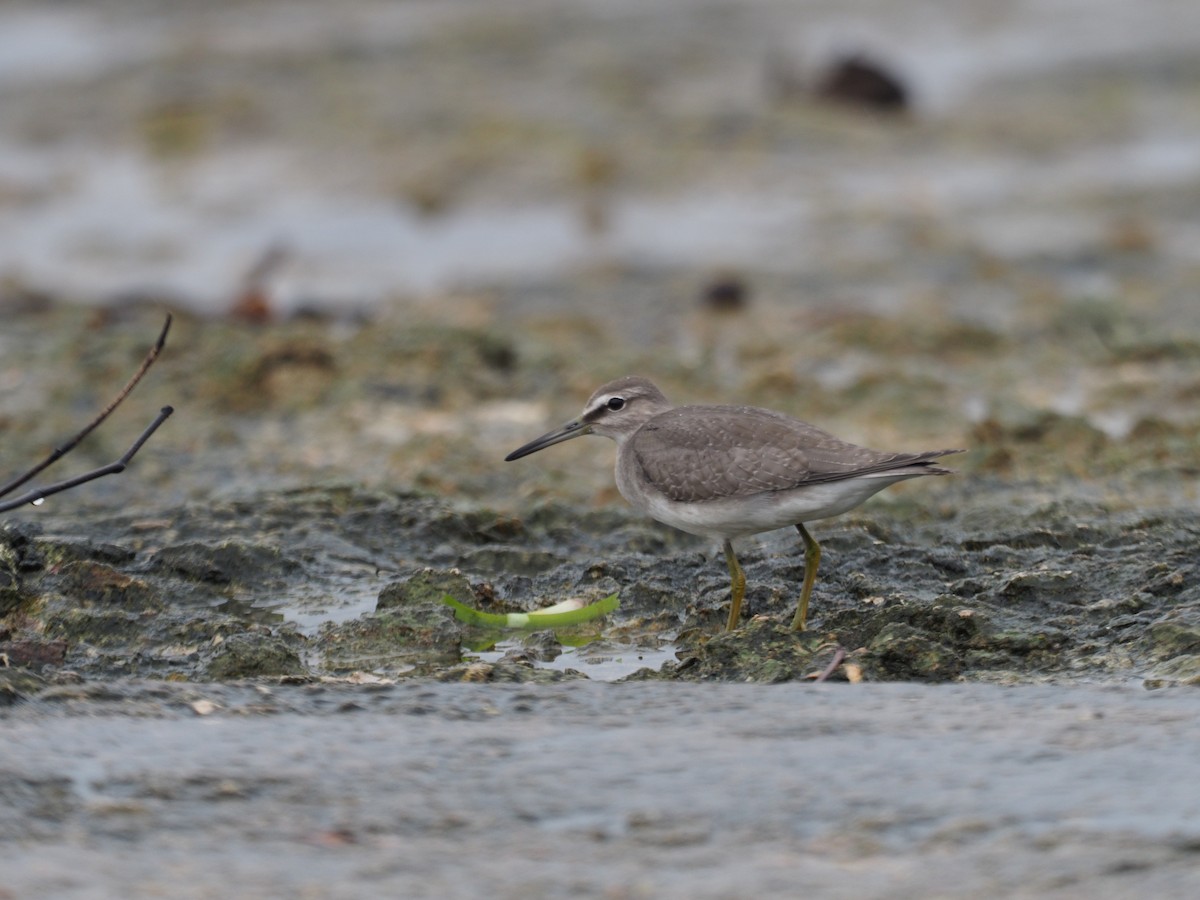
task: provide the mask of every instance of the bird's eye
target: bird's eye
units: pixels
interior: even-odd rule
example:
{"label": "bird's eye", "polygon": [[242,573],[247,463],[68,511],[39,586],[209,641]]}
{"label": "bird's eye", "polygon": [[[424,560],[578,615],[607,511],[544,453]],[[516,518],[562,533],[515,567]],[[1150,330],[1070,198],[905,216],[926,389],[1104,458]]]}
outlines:
{"label": "bird's eye", "polygon": [[611,397],[607,403],[607,408],[613,411],[617,411],[623,408],[626,401],[620,397]]}

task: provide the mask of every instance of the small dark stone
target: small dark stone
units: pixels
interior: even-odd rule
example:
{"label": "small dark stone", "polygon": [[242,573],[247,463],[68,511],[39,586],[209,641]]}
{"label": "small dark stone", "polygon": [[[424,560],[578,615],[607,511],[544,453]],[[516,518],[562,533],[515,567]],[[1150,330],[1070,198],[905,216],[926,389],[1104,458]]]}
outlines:
{"label": "small dark stone", "polygon": [[909,89],[897,74],[880,62],[862,54],[841,57],[833,61],[817,80],[813,93],[821,99],[846,105],[886,112],[903,112],[910,106]]}
{"label": "small dark stone", "polygon": [[515,369],[518,361],[517,349],[508,337],[487,333],[479,336],[477,347],[480,359],[487,367],[498,372],[508,373]]}
{"label": "small dark stone", "polygon": [[548,630],[533,633],[525,637],[522,642],[522,650],[532,659],[537,661],[548,662],[558,658],[562,652],[562,644],[553,631]]}
{"label": "small dark stone", "polygon": [[744,279],[731,273],[715,277],[704,286],[701,293],[701,302],[704,308],[717,312],[733,312],[745,309],[749,300],[749,289]]}
{"label": "small dark stone", "polygon": [[304,675],[307,671],[297,652],[282,639],[271,635],[254,633],[244,633],[230,636],[222,642],[207,667],[208,677],[214,680],[229,680],[254,677],[276,677]]}

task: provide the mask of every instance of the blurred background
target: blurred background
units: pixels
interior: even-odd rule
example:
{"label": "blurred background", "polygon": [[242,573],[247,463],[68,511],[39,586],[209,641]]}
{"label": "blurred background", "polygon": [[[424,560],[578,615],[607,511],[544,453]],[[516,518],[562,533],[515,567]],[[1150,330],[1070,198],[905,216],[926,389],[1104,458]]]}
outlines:
{"label": "blurred background", "polygon": [[71,458],[74,468],[111,461],[166,402],[179,409],[126,475],[65,496],[73,503],[202,499],[226,493],[331,481],[423,490],[515,509],[552,494],[598,505],[617,501],[606,441],[574,441],[517,468],[501,461],[507,451],[576,413],[594,386],[623,373],[650,375],[678,402],[749,402],[781,409],[860,442],[896,450],[969,445],[968,484],[1035,482],[1043,492],[1092,491],[1120,503],[1195,503],[1200,441],[1200,5],[1191,0],[994,2],[571,0],[479,0],[384,2],[64,0],[0,6],[0,429],[6,473],[29,464],[79,427],[125,382],[171,309],[177,316],[166,353],[125,406]]}

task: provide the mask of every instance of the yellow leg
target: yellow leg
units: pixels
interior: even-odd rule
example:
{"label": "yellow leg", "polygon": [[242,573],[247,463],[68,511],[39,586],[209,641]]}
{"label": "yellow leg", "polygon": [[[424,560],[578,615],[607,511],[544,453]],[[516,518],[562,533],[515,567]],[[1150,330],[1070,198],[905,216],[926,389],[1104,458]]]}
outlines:
{"label": "yellow leg", "polygon": [[802,523],[795,525],[802,538],[805,546],[805,572],[801,595],[798,609],[792,623],[792,629],[799,631],[805,631],[806,621],[809,602],[821,556],[821,551],[819,546],[806,529]]}
{"label": "yellow leg", "polygon": [[745,594],[746,582],[744,573],[734,553],[731,541],[725,539],[724,550],[731,578],[731,598],[730,611],[726,631],[732,631],[739,623],[742,602]]}

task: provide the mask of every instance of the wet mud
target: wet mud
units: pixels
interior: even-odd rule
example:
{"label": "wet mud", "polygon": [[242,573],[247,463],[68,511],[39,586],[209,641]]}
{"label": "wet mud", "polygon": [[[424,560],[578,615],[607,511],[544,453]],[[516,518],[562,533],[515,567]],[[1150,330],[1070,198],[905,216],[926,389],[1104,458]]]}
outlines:
{"label": "wet mud", "polygon": [[[803,573],[803,556],[779,534],[742,552],[749,583],[742,628],[723,633],[730,586],[716,548],[616,508],[587,512],[562,504],[543,504],[521,517],[481,507],[455,507],[432,495],[324,487],[266,494],[204,509],[157,509],[147,530],[145,514],[89,516],[70,524],[76,534],[10,521],[1,533],[6,641],[0,644],[23,695],[40,679],[133,676],[194,681],[263,677],[303,680],[365,672],[384,678],[542,680],[605,675],[603,660],[545,669],[536,651],[544,636],[490,632],[458,622],[444,595],[488,612],[528,612],[572,597],[592,602],[616,592],[622,605],[609,617],[544,640],[627,656],[673,648],[675,659],[624,678],[779,682],[811,677],[839,647],[848,654],[837,677],[879,681],[1140,681],[1153,686],[1200,680],[1200,607],[1195,558],[1200,516],[1193,513],[1114,512],[1098,502],[1050,500],[1032,506],[1021,486],[968,477],[938,494],[937,506],[858,512],[817,528],[824,552],[809,631],[800,635],[787,628]],[[510,652],[483,662],[477,654],[498,644]]]}

